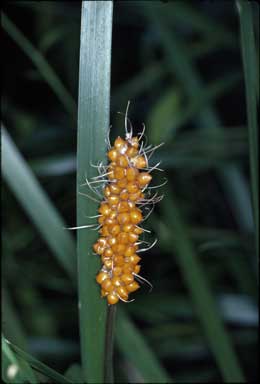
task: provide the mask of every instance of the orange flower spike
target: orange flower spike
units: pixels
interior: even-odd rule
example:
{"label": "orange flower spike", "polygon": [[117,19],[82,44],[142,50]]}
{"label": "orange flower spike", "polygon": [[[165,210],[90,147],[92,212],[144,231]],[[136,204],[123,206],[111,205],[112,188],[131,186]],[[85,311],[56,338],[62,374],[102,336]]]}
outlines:
{"label": "orange flower spike", "polygon": [[120,276],[122,273],[122,268],[120,267],[114,267],[113,271],[113,275],[116,276]]}
{"label": "orange flower spike", "polygon": [[123,266],[125,263],[124,257],[122,256],[114,256],[114,262],[116,266]]}
{"label": "orange flower spike", "polygon": [[111,196],[107,197],[107,201],[110,206],[115,206],[119,203],[120,199],[119,198],[117,195],[109,195]]}
{"label": "orange flower spike", "polygon": [[138,235],[142,234],[144,232],[142,228],[135,226],[135,228],[133,230],[134,233]]}
{"label": "orange flower spike", "polygon": [[108,186],[104,188],[104,195],[105,197],[109,197],[111,194],[111,188]]}
{"label": "orange flower spike", "polygon": [[126,284],[129,284],[133,282],[134,280],[134,276],[130,273],[125,273],[127,274],[123,274],[121,277],[122,282]]}
{"label": "orange flower spike", "polygon": [[142,156],[139,156],[135,157],[132,161],[135,166],[139,169],[145,168],[147,167],[147,163],[146,159]]}
{"label": "orange flower spike", "polygon": [[118,156],[118,153],[116,149],[112,148],[108,153],[108,157],[110,161],[115,162]]}
{"label": "orange flower spike", "polygon": [[104,257],[111,258],[113,255],[112,249],[108,247],[108,248],[105,249],[104,253]]}
{"label": "orange flower spike", "polygon": [[124,155],[119,155],[116,162],[118,166],[125,168],[128,166],[128,161],[126,156]]}
{"label": "orange flower spike", "polygon": [[147,167],[147,165],[148,165],[146,160],[143,156],[139,156],[141,157],[138,157],[136,167],[137,165],[137,168],[141,169]]}
{"label": "orange flower spike", "polygon": [[97,241],[101,246],[105,247],[107,243],[107,239],[104,237],[100,237]]}
{"label": "orange flower spike", "polygon": [[113,194],[120,194],[121,190],[121,188],[117,185],[114,183],[112,183],[109,187],[109,189],[112,195]]}
{"label": "orange flower spike", "polygon": [[117,183],[118,187],[121,189],[122,189],[126,188],[127,184],[128,183],[127,178],[124,177],[124,178],[118,180]]}
{"label": "orange flower spike", "polygon": [[105,203],[101,203],[100,208],[99,207],[98,212],[102,215],[108,216],[111,211],[111,208]]}
{"label": "orange flower spike", "polygon": [[137,246],[136,248],[132,245],[131,245],[127,247],[124,254],[126,256],[124,257],[129,257],[133,255],[134,254],[135,254]]}
{"label": "orange flower spike", "polygon": [[138,148],[139,146],[139,141],[138,137],[132,137],[129,141],[130,143],[133,147]]}
{"label": "orange flower spike", "polygon": [[122,213],[118,214],[118,215],[117,219],[120,224],[128,224],[130,221],[130,214],[126,212],[127,213]]}
{"label": "orange flower spike", "polygon": [[117,211],[120,213],[128,212],[129,210],[129,205],[127,201],[120,201],[117,207]]}
{"label": "orange flower spike", "polygon": [[117,224],[113,224],[109,226],[109,231],[112,236],[115,237],[120,233],[121,229],[119,225]]}
{"label": "orange flower spike", "polygon": [[125,168],[124,168],[117,166],[116,168],[115,166],[114,173],[114,178],[118,180],[123,179],[125,175]]}
{"label": "orange flower spike", "polygon": [[117,286],[116,291],[120,298],[124,299],[125,300],[129,299],[128,298],[128,292],[126,288],[122,286],[119,287],[118,288]]}
{"label": "orange flower spike", "polygon": [[127,191],[131,194],[136,193],[140,190],[139,189],[138,185],[134,182],[128,182],[127,187],[126,186]]}
{"label": "orange flower spike", "polygon": [[116,141],[115,139],[114,145],[115,149],[121,153],[125,153],[123,152],[126,151],[128,146],[126,141],[121,138],[122,137],[117,137]]}
{"label": "orange flower spike", "polygon": [[139,174],[137,180],[140,187],[142,187],[148,184],[149,184],[152,179],[152,177],[149,173],[145,172],[143,172]]}
{"label": "orange flower spike", "polygon": [[130,263],[127,263],[123,268],[123,273],[126,274],[131,274],[132,276],[132,271],[133,273],[135,267]]}
{"label": "orange flower spike", "polygon": [[127,291],[129,292],[133,292],[140,288],[140,285],[135,281],[133,281],[133,282],[127,285],[126,286]]}
{"label": "orange flower spike", "polygon": [[132,181],[134,181],[137,177],[139,173],[137,169],[133,167],[128,167],[130,168],[127,168],[126,172],[126,176],[127,180],[131,182]]}
{"label": "orange flower spike", "polygon": [[112,269],[113,265],[113,261],[110,259],[108,259],[104,261],[102,260],[103,261],[105,266],[108,270]]}
{"label": "orange flower spike", "polygon": [[129,240],[129,235],[127,233],[123,232],[122,232],[118,234],[117,239],[118,243],[124,244],[128,244]]}
{"label": "orange flower spike", "polygon": [[121,285],[121,280],[119,276],[114,276],[111,280],[112,284],[117,287]]}
{"label": "orange flower spike", "polygon": [[141,222],[143,218],[141,211],[139,209],[135,208],[130,211],[130,219],[132,224],[137,224]]}
{"label": "orange flower spike", "polygon": [[99,284],[103,284],[101,283],[109,277],[109,275],[105,272],[101,272],[96,276],[96,280]]}
{"label": "orange flower spike", "polygon": [[98,219],[98,223],[101,224],[103,224],[106,219],[104,216],[100,216]]}
{"label": "orange flower spike", "polygon": [[102,255],[105,249],[104,247],[100,246],[100,245],[98,242],[93,245],[93,249],[95,252],[96,253],[100,255]]}
{"label": "orange flower spike", "polygon": [[138,149],[132,146],[130,148],[129,146],[126,152],[127,157],[128,155],[128,158],[132,158],[136,156],[138,153]]}
{"label": "orange flower spike", "polygon": [[112,168],[110,171],[109,169],[108,177],[110,180],[114,180],[115,178],[114,171]]}
{"label": "orange flower spike", "polygon": [[123,254],[125,252],[126,246],[123,244],[117,243],[119,244],[117,244],[113,246],[112,247],[113,252],[116,254]]}
{"label": "orange flower spike", "polygon": [[129,257],[129,262],[133,264],[137,264],[141,259],[138,255],[134,254]]}
{"label": "orange flower spike", "polygon": [[109,293],[107,292],[112,292],[114,290],[114,286],[111,281],[112,280],[108,278],[104,280],[103,281],[101,284],[101,288],[102,286],[103,291]]}
{"label": "orange flower spike", "polygon": [[111,210],[109,214],[109,219],[114,220],[117,218],[117,210]]}
{"label": "orange flower spike", "polygon": [[112,226],[112,225],[116,225],[117,223],[118,222],[114,219],[112,219],[109,217],[105,220],[105,224],[109,227],[108,228]]}
{"label": "orange flower spike", "polygon": [[124,224],[122,227],[123,232],[129,233],[130,232],[134,229],[134,225],[130,223],[131,224]]}
{"label": "orange flower spike", "polygon": [[128,239],[130,243],[134,243],[137,242],[138,238],[138,235],[134,233],[129,233],[128,238]]}
{"label": "orange flower spike", "polygon": [[136,201],[140,200],[141,196],[141,192],[139,189],[139,191],[135,193],[129,194],[129,200],[132,202],[138,202]]}
{"label": "orange flower spike", "polygon": [[107,182],[103,190],[104,198],[99,208],[100,237],[93,246],[94,251],[101,256],[103,265],[100,272],[96,276],[97,283],[101,285],[101,296],[106,298],[109,305],[115,305],[119,300],[128,301],[129,294],[135,291],[140,287],[134,278],[139,272],[141,267],[138,263],[142,259],[137,255],[139,236],[145,231],[137,225],[143,220],[143,214],[136,204],[140,204],[145,197],[144,192],[152,177],[149,172],[143,172],[143,168],[148,168],[147,157],[142,146],[139,148],[139,137],[132,137],[132,132],[127,132],[125,140],[120,137],[117,137],[112,148],[109,150],[107,155],[110,162],[106,170]]}
{"label": "orange flower spike", "polygon": [[108,243],[111,247],[117,243],[117,241],[116,237],[109,237],[108,239]]}
{"label": "orange flower spike", "polygon": [[[129,194],[126,189],[123,189],[121,193],[120,194],[120,199],[124,201],[127,201],[129,198]],[[127,182],[126,185],[127,187]]]}
{"label": "orange flower spike", "polygon": [[107,298],[108,304],[112,305],[116,304],[119,300],[119,298],[117,294],[113,292],[109,294],[108,293]]}
{"label": "orange flower spike", "polygon": [[101,234],[103,235],[101,236],[109,236],[109,232],[108,227],[107,225],[103,225],[103,226],[99,232]]}

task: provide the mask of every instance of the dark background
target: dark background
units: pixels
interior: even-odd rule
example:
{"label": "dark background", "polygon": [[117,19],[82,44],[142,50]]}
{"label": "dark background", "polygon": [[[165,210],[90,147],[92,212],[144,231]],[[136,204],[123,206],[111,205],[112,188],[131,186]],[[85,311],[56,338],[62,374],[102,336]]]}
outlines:
{"label": "dark background", "polygon": [[[127,101],[131,100],[129,115],[136,131],[140,131],[145,121],[148,140],[153,144],[166,143],[154,156],[161,161],[166,174],[154,177],[159,184],[166,175],[169,187],[175,195],[178,207],[183,217],[197,256],[203,267],[205,278],[208,282],[248,380],[257,380],[257,296],[253,226],[251,208],[247,203],[250,196],[249,150],[247,137],[245,92],[240,43],[239,20],[235,4],[231,1],[176,2],[142,1],[115,1],[114,6],[111,81],[111,139],[123,133],[123,118],[115,112],[125,112]],[[63,373],[72,362],[79,362],[79,345],[77,299],[70,283],[43,240],[7,185],[3,183],[2,194],[3,216],[3,293],[8,307],[4,327],[14,318],[10,314],[13,310],[26,334],[29,352]],[[2,47],[3,81],[2,113],[4,125],[43,187],[68,225],[75,225],[76,180],[75,167],[76,143],[76,114],[69,114],[32,62],[5,30]],[[145,285],[136,295],[136,301],[126,308],[156,354],[176,382],[212,382],[222,379],[190,295],[193,288],[185,280],[183,271],[168,244],[175,241],[174,234],[166,228],[165,211],[159,203],[146,227],[152,229],[159,239],[158,245],[142,259],[142,271],[155,287],[150,295]],[[81,2],[47,1],[9,1],[4,3],[4,12],[33,45],[46,58],[76,102],[78,89],[80,18]],[[116,349],[116,378],[123,381],[125,366],[129,370],[128,382],[134,381],[135,369],[128,366],[122,354]],[[239,178],[229,173],[229,181],[219,178],[218,173],[233,166],[238,170]],[[259,42],[259,31],[256,3],[252,3],[254,9],[256,37]],[[239,203],[235,204],[234,192]]]}

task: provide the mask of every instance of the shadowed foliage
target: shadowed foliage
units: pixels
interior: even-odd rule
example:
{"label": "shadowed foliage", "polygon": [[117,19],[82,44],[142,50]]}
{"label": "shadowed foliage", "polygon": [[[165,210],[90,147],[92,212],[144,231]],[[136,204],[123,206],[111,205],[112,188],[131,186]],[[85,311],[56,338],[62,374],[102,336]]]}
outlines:
{"label": "shadowed foliage", "polygon": [[107,139],[109,128],[111,141],[124,134],[124,112],[130,99],[129,117],[136,135],[146,126],[144,141],[154,145],[164,143],[149,160],[152,166],[161,161],[162,172],[154,171],[152,186],[162,184],[166,178],[169,182],[157,191],[165,196],[143,225],[152,232],[143,234],[143,240],[150,243],[158,239],[156,246],[142,255],[141,275],[153,284],[152,292],[143,284],[131,304],[118,303],[115,323],[114,382],[236,382],[257,381],[257,268],[259,215],[258,208],[258,132],[259,74],[259,3],[243,0],[234,2],[140,1],[117,2],[13,1],[4,3],[2,17],[3,39],[2,156],[3,257],[2,376],[5,383],[35,383],[102,382],[106,371],[106,382],[112,382],[112,348],[105,347],[107,306],[94,279],[101,263],[91,250],[98,233],[87,228],[70,232],[64,228],[95,223],[98,203],[82,194],[94,196],[84,183],[85,179],[97,175],[97,162],[106,163]]}

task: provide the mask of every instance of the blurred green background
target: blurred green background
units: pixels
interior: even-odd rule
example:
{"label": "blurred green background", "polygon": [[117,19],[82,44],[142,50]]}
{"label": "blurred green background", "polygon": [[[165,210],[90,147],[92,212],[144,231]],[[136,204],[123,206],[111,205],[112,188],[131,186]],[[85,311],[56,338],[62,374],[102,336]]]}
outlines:
{"label": "blurred green background", "polygon": [[[136,134],[145,122],[148,142],[153,144],[166,143],[153,155],[151,165],[161,160],[164,172],[156,172],[153,185],[161,183],[166,176],[168,184],[160,190],[165,196],[145,225],[159,241],[151,251],[143,254],[142,275],[154,284],[151,294],[145,286],[135,294],[135,303],[123,306],[170,377],[176,382],[210,382],[226,380],[232,370],[249,381],[257,381],[257,266],[253,212],[251,195],[252,173],[249,160],[252,155],[252,141],[248,140],[246,93],[241,50],[239,16],[235,2],[119,1],[114,3],[111,84],[111,139],[124,134],[124,120],[116,111],[125,112],[127,101],[131,100],[129,115]],[[54,226],[74,226],[76,222],[76,151],[80,21],[81,3],[60,1],[10,1],[4,3],[3,78],[2,117],[4,125],[17,148],[10,143],[8,163],[3,172],[2,200],[3,214],[3,245],[3,330],[6,337],[35,357],[61,372],[65,372],[71,364],[80,362],[77,297],[75,287],[68,273],[69,267],[62,268],[60,262],[72,243],[65,244],[62,233],[55,238],[55,229],[41,230],[41,226],[50,219]],[[145,382],[140,371],[128,357],[122,344],[123,330],[119,329],[115,352],[115,377],[118,382]],[[40,184],[39,190],[34,186],[34,199],[23,185],[23,176],[18,167],[20,160],[16,151],[20,152]],[[251,1],[255,54],[259,58],[259,5]],[[43,188],[52,204],[39,204]],[[253,87],[259,96],[257,75]],[[65,222],[57,220],[55,207]]]}

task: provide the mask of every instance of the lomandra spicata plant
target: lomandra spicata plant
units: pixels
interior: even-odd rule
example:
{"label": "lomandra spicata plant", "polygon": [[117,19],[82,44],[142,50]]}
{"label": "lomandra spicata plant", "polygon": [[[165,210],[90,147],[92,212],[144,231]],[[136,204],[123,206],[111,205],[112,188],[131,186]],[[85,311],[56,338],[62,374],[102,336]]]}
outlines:
{"label": "lomandra spicata plant", "polygon": [[[149,146],[145,147],[139,143],[143,135],[144,130],[139,137],[133,137],[133,130],[127,131],[127,114],[125,115],[126,133],[125,139],[119,137],[114,141],[114,146],[109,148],[108,155],[110,162],[108,166],[99,165],[100,175],[92,179],[92,181],[87,183],[93,192],[101,196],[95,186],[101,182],[104,198],[98,210],[99,233],[101,235],[93,247],[94,251],[102,258],[102,267],[96,278],[97,283],[101,285],[101,296],[106,297],[109,305],[115,304],[119,301],[128,302],[128,297],[130,293],[135,291],[140,287],[137,281],[148,281],[139,275],[141,267],[139,263],[141,259],[140,253],[150,249],[157,241],[150,245],[145,240],[140,241],[139,237],[144,231],[151,232],[143,228],[142,224],[150,215],[152,208],[144,217],[142,213],[142,207],[161,201],[162,196],[151,195],[151,189],[156,188],[148,186],[152,179],[151,171],[158,169],[159,163],[152,167],[148,166],[148,160],[156,148]],[[146,248],[139,248],[139,244],[145,244]]]}
{"label": "lomandra spicata plant", "polygon": [[[252,244],[248,176],[240,168],[250,151],[251,180],[254,199],[255,227],[258,228],[257,105],[259,98],[258,77],[252,3],[238,0],[236,10],[222,1],[206,7],[186,2],[141,1],[136,2],[82,1],[81,16],[77,168],[74,162],[69,171],[60,166],[58,143],[66,141],[65,157],[74,160],[73,138],[75,134],[76,102],[53,67],[58,68],[66,61],[61,73],[78,74],[76,61],[80,10],[78,2],[6,2],[7,13],[2,19],[7,38],[6,60],[8,71],[4,109],[5,127],[2,131],[2,164],[7,193],[4,241],[5,271],[2,351],[3,381],[9,383],[92,383],[113,382],[113,345],[116,340],[116,382],[216,382],[243,382],[257,376],[253,369],[258,364],[251,357],[256,349],[256,323],[253,306],[246,305],[257,293],[248,259],[255,256]],[[147,122],[149,140],[157,144],[165,140],[166,145],[151,158],[154,147],[146,146],[142,129],[132,131],[127,111],[124,121],[109,134],[112,15],[113,3],[115,8],[113,59],[115,71],[111,119],[118,110],[124,111],[128,100],[132,100],[137,120]],[[237,30],[218,17],[223,15],[240,21],[242,54],[244,67],[250,143],[248,147],[246,126],[237,109],[235,122],[242,126],[226,126],[232,119],[232,104],[243,106],[243,101],[232,94],[233,87],[242,85],[242,64],[237,61],[239,45]],[[149,224],[143,223],[160,197],[153,192],[154,172],[161,158],[170,179],[159,207],[149,218]],[[66,220],[72,223],[73,197],[77,196],[77,247],[71,231],[48,196],[56,195],[57,190],[67,191],[57,202]],[[23,81],[36,85],[28,92],[20,91],[25,98],[17,103],[19,91],[16,81],[22,69],[9,57],[26,60]],[[37,111],[26,107],[35,95],[33,89],[40,95],[42,88],[54,98],[40,106],[37,99]],[[148,230],[154,230],[159,240],[160,252],[157,247],[141,260],[142,252],[153,244],[146,243]],[[139,288],[149,273],[156,282],[152,294],[148,295]],[[216,101],[228,95],[228,111],[223,112]],[[213,59],[221,73],[220,77],[206,65]],[[31,36],[23,23],[28,15],[33,26]],[[63,33],[71,30],[73,23],[76,33],[65,40]],[[43,246],[36,240],[35,229],[40,233],[44,242]],[[119,78],[117,68],[133,77]],[[80,341],[77,336],[78,307],[80,318]],[[127,26],[128,42],[119,34]],[[21,144],[27,160],[20,153],[15,141]],[[77,169],[77,194],[72,171]],[[72,294],[78,282],[78,302]],[[64,30],[54,23],[58,17],[64,25]],[[19,212],[13,197],[18,201],[24,212]],[[225,213],[214,210],[215,202],[218,209],[224,206]],[[49,136],[49,141],[41,142],[42,134]],[[235,63],[227,63],[235,51]],[[140,44],[131,45],[138,34]],[[218,59],[223,48],[224,63]],[[57,132],[52,127],[54,115]],[[29,226],[25,213],[34,225]],[[239,232],[231,220],[236,219]],[[62,374],[39,360],[57,368]],[[63,59],[72,56],[72,63]],[[78,266],[74,256],[77,248]],[[46,186],[47,194],[41,184],[42,180]],[[67,201],[63,211],[62,199]],[[111,147],[108,137],[114,138]],[[42,17],[45,11],[50,17]]]}
{"label": "lomandra spicata plant", "polygon": [[[157,148],[161,146],[146,146],[141,142],[145,129],[137,136],[133,136],[133,129],[127,115],[129,104],[128,104],[125,119],[125,139],[117,137],[112,147],[108,137],[108,151],[107,155],[110,162],[106,167],[102,162],[91,167],[97,168],[99,174],[90,180],[86,179],[84,184],[89,188],[91,195],[83,194],[91,200],[103,199],[100,203],[97,215],[89,216],[90,219],[98,219],[98,224],[89,224],[69,229],[83,229],[98,230],[100,236],[93,246],[94,253],[101,256],[102,264],[100,271],[96,277],[96,281],[101,287],[101,297],[106,297],[109,306],[117,304],[119,300],[128,303],[135,300],[129,300],[128,295],[141,287],[137,281],[146,283],[152,288],[151,284],[139,274],[141,267],[139,263],[141,259],[139,254],[152,248],[156,244],[157,238],[151,245],[146,241],[138,239],[140,235],[149,231],[141,225],[151,214],[155,204],[161,200],[163,196],[158,196],[157,192],[153,194],[152,189],[162,186],[149,186],[152,179],[151,172],[159,169],[160,162],[149,168],[149,159]],[[107,342],[106,355],[113,341],[110,336],[112,315],[107,318],[107,333],[106,338]],[[144,217],[142,211],[142,207],[153,206]],[[146,244],[142,249],[139,244]],[[131,126],[128,131],[128,122]]]}
{"label": "lomandra spicata plant", "polygon": [[[112,13],[113,5],[111,1],[105,2],[88,2],[82,2],[80,49],[79,92],[78,105],[78,137],[77,160],[77,228],[86,225],[86,211],[88,216],[97,215],[98,203],[81,195],[82,191],[81,185],[84,181],[86,176],[90,178],[96,176],[96,169],[90,166],[101,161],[106,164],[106,140],[109,124],[110,100],[111,39],[112,35]],[[109,353],[105,352],[105,343],[107,308],[105,302],[101,299],[95,279],[95,275],[100,267],[100,261],[94,256],[92,247],[96,239],[96,232],[82,229],[77,232],[78,273],[81,356],[84,377],[87,382],[104,382],[105,370],[107,375],[108,369],[104,367],[105,356]],[[106,344],[110,349],[110,355],[112,355],[112,340]],[[105,379],[111,381],[112,370],[109,370],[110,377]]]}
{"label": "lomandra spicata plant", "polygon": [[[86,378],[96,377],[96,380],[102,380],[102,369],[99,364],[105,358],[105,380],[112,381],[111,358],[109,364],[105,357],[112,356],[113,334],[111,321],[115,316],[109,312],[105,353],[103,349],[105,316],[107,310],[105,303],[101,301],[94,282],[94,277],[99,269],[96,280],[101,286],[101,296],[105,296],[109,305],[114,305],[120,300],[129,303],[128,296],[139,288],[138,281],[149,282],[140,275],[140,253],[151,248],[156,243],[149,245],[138,237],[146,230],[139,225],[149,216],[144,217],[140,208],[149,204],[153,205],[161,199],[156,193],[152,195],[148,186],[152,178],[151,171],[157,168],[159,164],[149,168],[148,161],[156,148],[151,146],[145,147],[141,141],[144,131],[139,136],[133,136],[133,131],[127,115],[128,105],[125,117],[125,138],[117,137],[112,148],[108,139],[109,129],[110,71],[112,8],[112,2],[84,2],[82,8],[79,105],[78,150],[77,180],[78,186],[78,245],[81,342],[83,362]],[[86,224],[86,218],[82,212],[88,212],[88,216],[98,219],[99,226]],[[88,201],[81,190],[83,183],[90,189]],[[102,263],[101,270],[98,259],[93,256],[92,244],[95,253],[101,255]],[[100,236],[96,241],[96,233],[92,231],[96,226]],[[91,336],[85,332],[91,328]],[[93,344],[96,352],[97,356],[93,355]],[[107,166],[107,156],[110,162]],[[140,244],[146,244],[142,249]]]}

